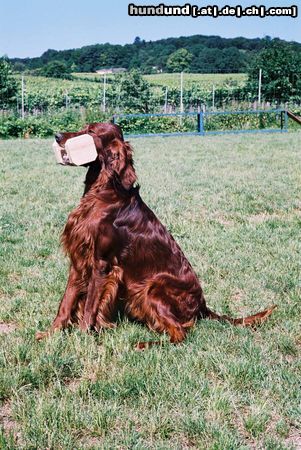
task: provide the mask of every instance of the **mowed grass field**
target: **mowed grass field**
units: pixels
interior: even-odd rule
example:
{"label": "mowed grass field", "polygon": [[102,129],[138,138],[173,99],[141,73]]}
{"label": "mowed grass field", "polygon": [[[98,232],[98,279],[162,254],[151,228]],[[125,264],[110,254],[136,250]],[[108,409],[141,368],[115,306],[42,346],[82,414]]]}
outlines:
{"label": "mowed grass field", "polygon": [[50,140],[0,141],[1,174],[0,221],[0,393],[1,449],[271,449],[301,449],[301,403],[300,252],[301,210],[300,132],[285,134],[133,139],[136,165],[143,197],[178,241],[201,279],[209,306],[219,312],[238,316],[250,314],[274,304],[279,305],[272,317],[260,328],[253,330],[207,320],[199,321],[182,345],[170,345],[166,336],[161,336],[162,345],[137,353],[133,346],[140,340],[158,340],[158,335],[142,326],[123,320],[116,329],[105,331],[98,335],[85,335],[76,330],[57,334],[42,342],[34,341],[35,331],[47,329],[54,317],[66,284],[68,263],[60,248],[59,237],[69,212],[78,202],[83,190],[84,168],[61,167],[55,164]]}

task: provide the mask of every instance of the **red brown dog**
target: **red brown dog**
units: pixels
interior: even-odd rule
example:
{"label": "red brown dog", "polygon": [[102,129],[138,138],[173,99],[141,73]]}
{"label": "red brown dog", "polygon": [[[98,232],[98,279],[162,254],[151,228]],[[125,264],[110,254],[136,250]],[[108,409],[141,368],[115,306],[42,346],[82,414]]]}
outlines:
{"label": "red brown dog", "polygon": [[107,123],[91,124],[77,133],[61,133],[56,135],[57,142],[63,147],[67,140],[84,133],[89,133],[94,139],[98,154],[97,158],[89,167],[86,178],[84,195],[79,204],[69,215],[62,237],[63,246],[70,258],[70,273],[65,293],[61,301],[57,315],[49,331],[44,333],[38,332],[36,338],[40,339],[55,330],[62,329],[72,324],[78,324],[83,331],[91,328],[98,329],[115,326],[116,314],[121,307],[128,317],[148,325],[151,329],[169,334],[171,343],[179,343],[184,339],[188,329],[200,318],[208,318],[228,321],[235,325],[240,324],[248,326],[263,322],[271,313],[274,307],[248,317],[235,319],[215,313],[207,307],[200,283],[193,269],[177,243],[155,215],[142,200],[139,194],[139,187],[135,187],[136,175],[133,162],[131,145],[123,140],[122,132],[118,126]]}

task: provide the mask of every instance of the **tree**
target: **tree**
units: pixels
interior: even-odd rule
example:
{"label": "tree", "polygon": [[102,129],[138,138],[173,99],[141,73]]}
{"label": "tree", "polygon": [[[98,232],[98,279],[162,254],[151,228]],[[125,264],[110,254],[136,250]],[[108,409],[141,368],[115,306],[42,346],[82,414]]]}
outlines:
{"label": "tree", "polygon": [[222,64],[218,64],[218,68],[223,71],[232,73],[233,72],[241,72],[245,70],[246,70],[246,62],[245,53],[241,51],[234,47],[230,47],[222,50],[223,56],[223,60]]}
{"label": "tree", "polygon": [[116,75],[114,78],[114,83],[112,89],[112,98],[118,99],[116,107],[128,112],[134,112],[149,113],[149,105],[151,97],[150,85],[142,76],[140,72],[136,70],[132,70],[132,71]]}
{"label": "tree", "polygon": [[[187,70],[195,72],[203,72],[225,70],[229,69],[234,71],[245,72],[246,66],[250,65],[257,53],[268,46],[273,41],[270,37],[252,39],[242,38],[222,38],[215,36],[194,35],[186,37],[170,38],[146,42],[137,35],[132,44],[119,45],[106,43],[91,45],[76,49],[58,51],[54,50],[47,50],[42,56],[34,58],[15,58],[10,61],[14,64],[24,64],[26,70],[42,69],[47,64],[54,61],[63,61],[68,68],[75,64],[78,72],[93,71],[105,67],[122,67],[127,69],[138,68],[144,73],[151,72],[154,66],[164,70],[175,71]],[[301,52],[301,43],[292,42],[289,47]],[[177,60],[180,54],[185,57]],[[169,58],[170,65],[167,69],[167,62]],[[233,48],[237,49],[235,54]]]}
{"label": "tree", "polygon": [[186,71],[189,69],[193,56],[188,50],[184,48],[180,48],[174,52],[168,57],[166,66],[169,71],[174,72],[179,72]]}
{"label": "tree", "polygon": [[248,72],[248,88],[254,95],[258,90],[258,79],[259,69],[262,69],[262,94],[266,101],[271,101],[275,100],[280,101],[288,101],[292,95],[300,95],[301,83],[301,59],[300,52],[295,50],[291,45],[275,38],[272,42],[267,41],[266,48],[261,51],[254,59]]}
{"label": "tree", "polygon": [[12,105],[15,100],[17,92],[17,85],[16,80],[12,77],[13,73],[11,65],[5,58],[0,58],[0,108],[6,108]]}
{"label": "tree", "polygon": [[17,62],[13,64],[12,68],[14,72],[21,72],[21,73],[25,71],[26,69],[26,65],[24,63],[20,62]]}
{"label": "tree", "polygon": [[58,78],[69,79],[71,78],[70,70],[66,64],[64,62],[60,61],[52,61],[47,64],[40,70],[40,74],[45,76],[48,77]]}
{"label": "tree", "polygon": [[208,73],[217,71],[220,67],[220,65],[224,60],[223,55],[223,51],[219,49],[215,48],[211,48],[203,47],[199,54],[195,56],[191,64],[191,69],[195,72],[201,72]]}

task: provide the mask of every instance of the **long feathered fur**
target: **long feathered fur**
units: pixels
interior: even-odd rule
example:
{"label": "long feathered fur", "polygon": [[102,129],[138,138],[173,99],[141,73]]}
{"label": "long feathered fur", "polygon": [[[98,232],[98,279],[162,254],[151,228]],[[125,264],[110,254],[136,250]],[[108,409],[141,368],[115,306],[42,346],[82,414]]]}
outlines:
{"label": "long feathered fur", "polygon": [[[94,137],[98,152],[98,158],[88,170],[85,193],[78,206],[69,215],[62,237],[62,242],[71,264],[68,284],[52,329],[63,328],[71,323],[78,323],[82,329],[94,328],[98,330],[104,327],[114,326],[117,311],[120,307],[129,318],[145,323],[151,329],[169,334],[171,342],[176,343],[180,342],[185,338],[187,331],[198,319],[205,318],[227,321],[234,325],[254,326],[263,322],[272,312],[274,307],[245,318],[233,318],[213,312],[207,306],[199,280],[185,255],[171,235],[140,197],[139,187],[133,187],[137,179],[132,158],[133,152],[129,143],[123,141],[122,134],[118,127],[108,124],[99,124],[99,130],[95,125],[84,129]],[[65,141],[76,134],[64,133]],[[138,349],[144,348],[143,343],[138,343]]]}

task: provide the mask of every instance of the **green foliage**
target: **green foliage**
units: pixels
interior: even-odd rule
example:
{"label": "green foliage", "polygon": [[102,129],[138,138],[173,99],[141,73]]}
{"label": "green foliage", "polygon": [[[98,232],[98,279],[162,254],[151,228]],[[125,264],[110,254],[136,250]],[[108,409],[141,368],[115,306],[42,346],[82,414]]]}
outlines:
{"label": "green foliage", "polygon": [[[91,45],[76,49],[59,51],[53,50],[47,50],[40,58],[12,59],[13,64],[24,64],[28,70],[40,68],[52,61],[63,61],[72,71],[89,72],[94,72],[98,69],[105,67],[123,67],[127,69],[139,69],[144,73],[151,73],[155,70],[167,71],[167,62],[170,56],[180,49],[184,49],[194,56],[185,69],[195,73],[218,72],[244,72],[256,53],[265,47],[267,39],[232,38],[228,39],[215,36],[194,35],[196,36],[172,38],[146,42],[142,39],[136,38],[133,44],[120,45],[104,44]],[[300,52],[300,44],[292,43],[293,47]]]}
{"label": "green foliage", "polygon": [[248,130],[271,129],[280,128],[281,124],[281,119],[280,114],[272,113],[261,113],[257,114],[251,113],[246,113],[242,114],[212,115],[206,116],[204,123],[204,127],[206,131],[219,131],[242,130]]}
{"label": "green foliage", "polygon": [[122,128],[124,133],[131,134],[150,134],[163,133],[186,132],[193,132],[197,131],[197,126],[196,117],[186,117],[182,118],[171,116],[173,117],[149,117],[145,118],[141,117],[135,118],[118,118],[117,122]]}
{"label": "green foliage", "polygon": [[267,41],[267,46],[255,57],[249,71],[249,82],[247,88],[254,92],[258,92],[258,79],[259,69],[262,69],[262,94],[264,99],[268,101],[274,100],[281,101],[287,101],[293,97],[300,98],[301,86],[301,55],[300,50],[296,50],[292,45],[282,42],[279,40]]}
{"label": "green foliage", "polygon": [[[91,108],[83,111],[75,110],[67,110],[54,113],[35,115],[37,116],[29,115],[23,119],[19,116],[13,114],[0,116],[0,138],[25,137],[42,137],[53,136],[58,130],[69,131],[76,131],[81,128],[87,123],[103,121],[110,121],[113,116],[99,112],[99,108],[95,109]],[[181,118],[177,117],[118,118],[117,123],[122,127],[124,132],[128,134],[146,134],[163,133],[186,132],[193,132],[197,131],[197,116]],[[241,115],[219,115],[207,116],[204,122],[204,127],[206,131],[226,131],[244,129],[252,130],[280,128],[280,114],[250,114],[246,113]],[[289,121],[289,126],[293,129],[299,129],[297,123]],[[300,110],[296,111],[300,115]]]}
{"label": "green foliage", "polygon": [[[112,114],[120,112],[162,112],[165,101],[166,88],[168,88],[167,97],[168,110],[178,110],[180,103],[180,74],[176,73],[172,74],[141,75],[139,71],[135,70],[126,73],[108,76],[106,86],[106,103],[107,111]],[[86,108],[94,110],[102,108],[103,96],[103,78],[93,73],[73,74],[72,80],[68,80],[25,75],[25,113],[51,112],[56,113],[67,106],[72,109]],[[245,87],[245,74],[196,74],[184,73],[183,82],[183,101],[185,110],[196,109],[204,105],[211,108],[213,100],[213,85],[215,96],[215,107],[225,109],[250,109],[252,101],[257,100],[257,92],[252,92],[249,86]],[[298,97],[294,96],[292,100],[297,101]],[[18,94],[20,106],[20,87]],[[15,78],[19,81],[19,76]]]}
{"label": "green foliage", "polygon": [[[168,103],[174,107],[178,107],[180,103],[180,74],[160,74],[149,76],[143,76],[136,70],[132,72],[108,76],[106,94],[108,107],[112,113],[125,110],[132,112],[161,112],[165,97],[165,88],[168,87]],[[102,78],[90,73],[75,74],[72,80],[61,80],[50,78],[26,76],[25,110],[29,112],[55,110],[65,107],[67,94],[68,106],[92,108],[101,107],[103,91],[103,85]],[[196,107],[203,103],[212,104],[212,85],[216,86],[216,106],[224,105],[228,100],[232,100],[235,95],[240,95],[241,89],[244,84],[244,75],[230,74],[185,74],[183,97],[185,108]]]}
{"label": "green foliage", "polygon": [[172,53],[168,58],[166,65],[167,69],[171,72],[177,72],[188,71],[193,56],[187,49],[183,48],[181,48]]}
{"label": "green foliage", "polygon": [[[183,77],[184,85],[185,89],[192,87],[193,85],[197,85],[205,91],[212,91],[212,87],[214,84],[216,88],[220,87],[229,88],[236,86],[243,87],[247,81],[246,74],[238,73],[217,73],[213,74],[193,73],[185,73]],[[170,73],[161,73],[159,74],[144,75],[144,78],[152,84],[150,85],[179,89],[180,85],[180,74]],[[77,76],[81,76],[81,74],[77,74]],[[89,74],[91,77],[93,74]]]}
{"label": "green foliage", "polygon": [[57,111],[66,106],[66,94],[67,96],[67,104],[74,108],[78,108],[82,106],[94,108],[101,105],[101,86],[98,77],[98,82],[89,82],[78,79],[71,80],[50,78],[31,76],[26,76],[25,79],[26,88],[25,97],[25,108],[27,112],[44,111]]}
{"label": "green foliage", "polygon": [[[189,117],[174,116],[170,117],[148,117],[118,118],[117,122],[122,128],[125,134],[148,134],[163,133],[186,132],[197,132],[197,115]],[[281,125],[281,118],[279,113],[260,113],[256,114],[252,113],[245,113],[243,114],[211,115],[204,117],[204,130],[209,132],[214,131],[256,130],[263,129],[279,129]]]}
{"label": "green foliage", "polygon": [[15,79],[13,78],[13,74],[11,64],[4,58],[0,58],[0,110],[11,106],[14,102],[17,90],[17,84]]}
{"label": "green foliage", "polygon": [[[22,137],[33,136],[42,137],[53,136],[58,130],[71,131],[75,131],[81,128],[87,123],[111,120],[111,115],[102,113],[97,109],[88,109],[84,111],[68,110],[56,113],[42,114],[35,116],[29,115],[23,120],[19,116],[12,114],[0,117],[0,138]],[[185,132],[193,132],[197,131],[197,121],[196,116],[181,118],[179,117],[164,117],[132,118],[130,119],[118,118],[117,121],[126,134],[145,134],[162,133]],[[280,128],[280,116],[276,114],[246,114],[240,115],[208,116],[204,123],[205,131],[226,131],[244,129],[255,129]],[[297,126],[290,122],[291,127],[297,129]]]}
{"label": "green foliage", "polygon": [[84,111],[74,110],[67,110],[53,113],[36,115],[37,116],[29,115],[23,119],[16,115],[12,114],[4,116],[0,116],[0,138],[23,137],[32,137],[30,136],[42,137],[53,136],[58,130],[69,131],[77,131],[83,127],[87,123],[111,120],[109,116],[104,114],[99,111],[99,109],[88,109]]}
{"label": "green foliage", "polygon": [[47,64],[39,71],[41,75],[43,75],[46,77],[57,78],[68,79],[72,78],[70,73],[71,71],[64,62],[60,61],[52,61]]}
{"label": "green foliage", "polygon": [[134,70],[132,71],[116,75],[112,89],[111,95],[115,102],[115,108],[120,109],[125,112],[129,112],[134,111],[144,113],[148,113],[150,109],[151,94],[150,85],[142,76],[139,71]]}
{"label": "green foliage", "polygon": [[[76,130],[88,122],[99,121],[102,117],[107,120],[117,113],[162,113],[167,86],[167,112],[179,111],[180,101],[180,73],[142,75],[137,69],[121,74],[108,76],[106,87],[106,114],[102,114],[103,88],[103,78],[93,73],[77,73],[69,80],[25,75],[25,120],[20,119],[20,111],[15,111],[18,103],[20,108],[20,75],[9,76],[15,86],[18,86],[18,98],[10,97],[10,111],[0,116],[0,137],[15,137],[29,135],[42,137],[51,135],[60,129]],[[183,103],[185,111],[196,110],[204,105],[208,108],[212,107],[214,85],[215,108],[231,110],[250,109],[253,100],[257,100],[257,92],[253,93],[245,86],[245,74],[196,74],[184,73]],[[189,131],[195,131],[196,127],[195,120],[182,119],[181,124],[177,118],[160,118],[144,119],[140,118],[122,122],[127,132],[135,133]],[[208,119],[206,125],[210,131],[244,128],[272,128],[279,125],[279,119],[272,115],[257,117],[253,115],[212,117]],[[300,114],[300,108],[292,102],[287,106],[296,114]],[[290,122],[290,126],[298,128],[298,124]],[[294,100],[298,99],[295,95]]]}
{"label": "green foliage", "polygon": [[195,54],[190,66],[190,71],[195,72],[197,71],[207,73],[207,72],[211,73],[214,66],[216,72],[236,72],[238,73],[246,70],[247,65],[250,60],[251,62],[251,56],[246,53],[242,50],[235,47],[231,47],[227,48],[200,48],[198,52]]}

